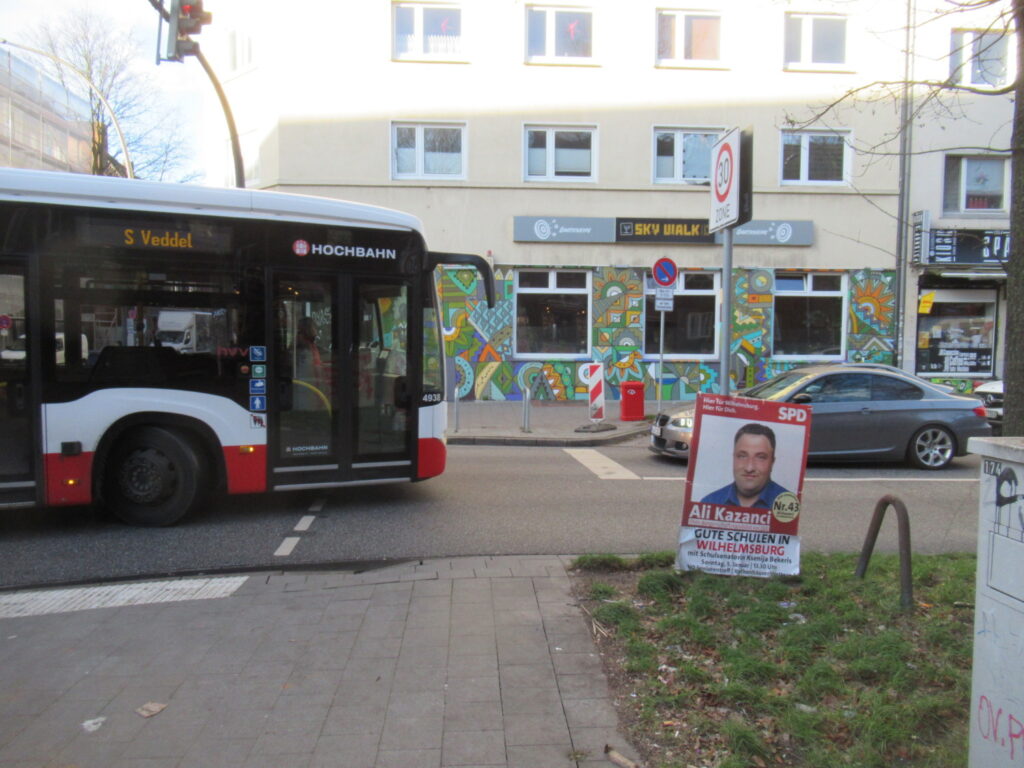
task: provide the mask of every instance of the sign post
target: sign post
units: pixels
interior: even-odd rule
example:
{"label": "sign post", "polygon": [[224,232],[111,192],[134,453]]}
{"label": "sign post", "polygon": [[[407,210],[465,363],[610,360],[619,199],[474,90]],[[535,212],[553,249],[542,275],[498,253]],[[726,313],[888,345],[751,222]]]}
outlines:
{"label": "sign post", "polygon": [[711,210],[709,229],[712,233],[723,229],[722,318],[723,337],[720,352],[720,395],[729,395],[732,316],[732,276],[733,227],[751,220],[752,212],[751,177],[752,169],[752,132],[734,128],[722,136],[712,149]]}
{"label": "sign post", "polygon": [[678,267],[671,258],[664,257],[657,260],[652,271],[653,277],[658,287],[656,291],[656,309],[660,314],[659,355],[659,362],[656,389],[657,412],[661,413],[661,403],[663,379],[665,334],[665,311],[672,311],[674,303],[674,288],[678,278]]}

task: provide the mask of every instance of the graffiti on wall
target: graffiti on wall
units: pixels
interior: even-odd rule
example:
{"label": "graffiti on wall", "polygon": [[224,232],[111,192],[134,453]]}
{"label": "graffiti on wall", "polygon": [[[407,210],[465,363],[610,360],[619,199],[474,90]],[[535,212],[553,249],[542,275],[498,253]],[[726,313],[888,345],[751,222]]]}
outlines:
{"label": "graffiti on wall", "polygon": [[[493,400],[521,400],[527,391],[534,398],[554,400],[586,400],[587,386],[579,377],[580,360],[516,361],[513,346],[515,315],[514,268],[496,268],[496,306],[488,308],[476,271],[469,269],[442,269],[437,279],[446,352],[454,378],[448,389],[464,399]],[[658,358],[643,356],[646,318],[643,269],[606,267],[594,270],[592,283],[591,358],[603,364],[608,398],[619,398],[622,383],[643,381],[647,400],[679,401],[693,399],[697,393],[718,391],[718,361],[667,361],[660,372]],[[773,272],[765,269],[736,269],[733,274],[733,317],[730,327],[731,375],[734,388],[743,389],[797,366],[801,362],[772,360]],[[848,360],[892,362],[895,344],[894,287],[895,274],[891,271],[861,270],[849,273]]]}

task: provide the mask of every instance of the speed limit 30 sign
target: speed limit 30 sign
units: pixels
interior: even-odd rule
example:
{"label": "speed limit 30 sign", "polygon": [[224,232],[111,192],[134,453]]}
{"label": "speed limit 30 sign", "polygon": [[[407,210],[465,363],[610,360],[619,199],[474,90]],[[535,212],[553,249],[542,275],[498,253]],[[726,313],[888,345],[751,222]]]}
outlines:
{"label": "speed limit 30 sign", "polygon": [[734,128],[722,136],[712,149],[711,210],[708,229],[712,232],[749,221],[751,215],[750,194],[750,141],[739,128]]}

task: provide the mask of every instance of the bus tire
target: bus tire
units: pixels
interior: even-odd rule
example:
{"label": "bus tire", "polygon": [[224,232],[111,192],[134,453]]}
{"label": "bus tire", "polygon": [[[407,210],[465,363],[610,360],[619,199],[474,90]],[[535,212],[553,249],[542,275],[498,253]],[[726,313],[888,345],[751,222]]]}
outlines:
{"label": "bus tire", "polygon": [[128,524],[151,527],[172,525],[180,520],[198,505],[206,490],[204,464],[187,438],[174,430],[153,426],[148,426],[132,431],[118,442],[108,459],[103,486],[104,502],[117,518]]}

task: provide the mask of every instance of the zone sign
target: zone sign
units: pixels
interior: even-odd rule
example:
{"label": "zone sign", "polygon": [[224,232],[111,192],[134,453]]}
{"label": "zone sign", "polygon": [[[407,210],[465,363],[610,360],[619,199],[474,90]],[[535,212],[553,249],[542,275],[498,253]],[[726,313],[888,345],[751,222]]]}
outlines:
{"label": "zone sign", "polygon": [[740,144],[741,132],[739,128],[734,128],[719,139],[712,149],[712,181],[711,188],[712,194],[709,230],[713,232],[737,224],[740,214],[740,185],[739,181],[740,159]]}

